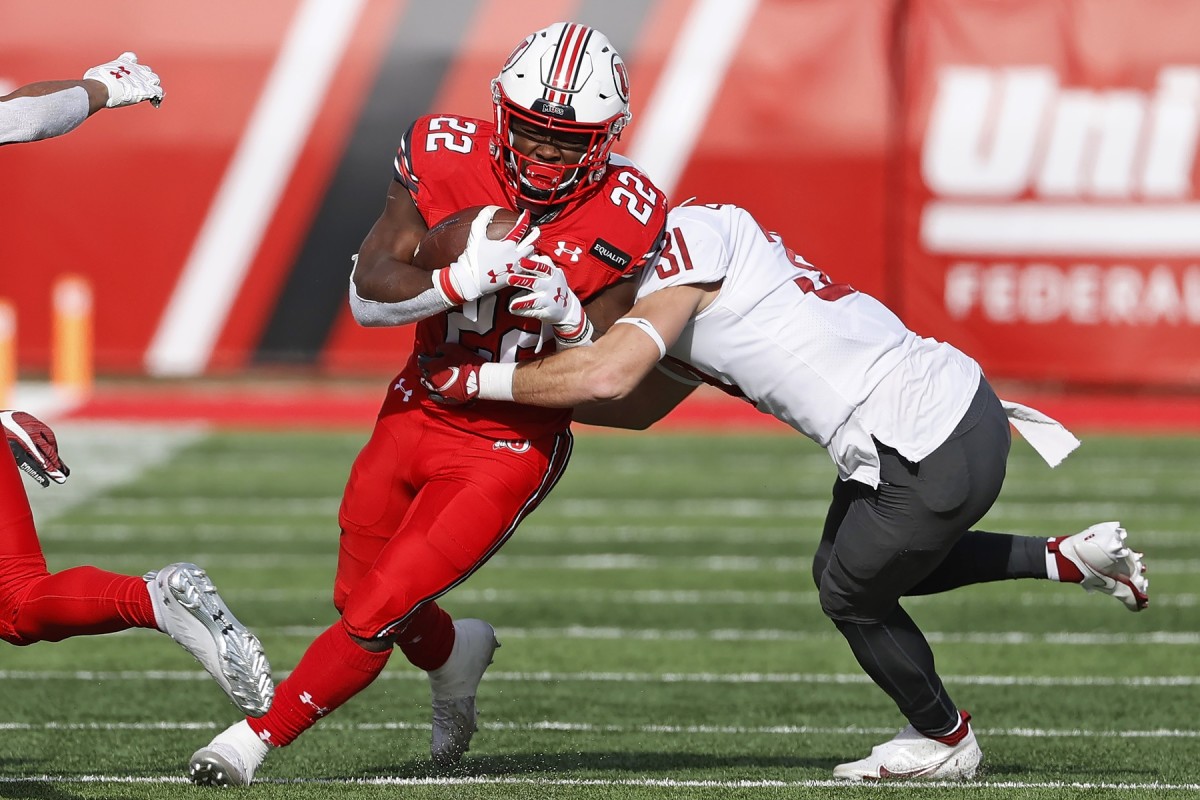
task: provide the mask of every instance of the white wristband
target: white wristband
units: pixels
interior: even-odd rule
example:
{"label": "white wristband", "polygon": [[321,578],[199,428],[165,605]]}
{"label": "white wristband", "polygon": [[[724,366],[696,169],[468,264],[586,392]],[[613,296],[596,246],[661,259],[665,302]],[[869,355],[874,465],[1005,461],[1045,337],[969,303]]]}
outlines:
{"label": "white wristband", "polygon": [[516,363],[498,363],[488,362],[479,366],[479,399],[489,400],[513,401],[513,387],[514,375],[517,365]]}
{"label": "white wristband", "polygon": [[654,327],[647,319],[638,317],[623,317],[616,320],[613,324],[629,324],[640,330],[652,339],[658,348],[660,359],[666,355],[667,349],[666,345],[661,336]]}

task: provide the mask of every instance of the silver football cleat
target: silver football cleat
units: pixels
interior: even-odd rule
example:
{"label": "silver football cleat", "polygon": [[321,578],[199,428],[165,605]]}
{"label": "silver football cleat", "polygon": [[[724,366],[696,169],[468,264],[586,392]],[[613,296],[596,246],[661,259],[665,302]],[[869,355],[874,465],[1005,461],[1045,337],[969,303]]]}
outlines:
{"label": "silver football cleat", "polygon": [[261,717],[269,708],[275,692],[270,667],[260,642],[228,609],[204,570],[191,563],[175,563],[146,576],[157,620],[164,631],[194,657],[216,681],[236,706],[248,716]]}

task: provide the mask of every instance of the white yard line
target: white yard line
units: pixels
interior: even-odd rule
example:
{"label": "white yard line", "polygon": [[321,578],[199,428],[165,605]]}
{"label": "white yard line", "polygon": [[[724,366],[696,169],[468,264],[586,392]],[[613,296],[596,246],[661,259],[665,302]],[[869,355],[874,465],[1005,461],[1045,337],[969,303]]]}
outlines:
{"label": "white yard line", "polygon": [[[466,603],[531,603],[652,606],[691,605],[812,606],[818,602],[818,592],[731,590],[616,590],[545,588],[507,589],[458,587],[447,598]],[[280,603],[293,604],[299,601],[327,602],[330,589],[326,587],[311,588],[235,589],[221,592],[225,600],[240,603]],[[1042,590],[1004,597],[1004,603],[1030,607],[1091,606],[1099,599],[1083,591],[1063,592]],[[1200,603],[1200,595],[1193,593],[1156,594],[1152,595],[1154,607],[1193,607]],[[955,600],[960,604],[996,604],[996,598],[958,594]],[[937,594],[904,598],[905,606],[944,602]]]}
{"label": "white yard line", "polygon": [[[642,519],[670,521],[678,527],[680,520],[694,520],[698,527],[712,528],[714,519],[763,519],[772,521],[824,519],[829,501],[817,499],[772,499],[732,497],[704,499],[692,498],[622,499],[614,517],[613,501],[605,499],[563,498],[549,500],[539,511],[539,519],[555,518],[612,519],[617,526]],[[1069,501],[1058,498],[1047,498],[1041,502],[998,502],[989,519],[1037,522],[1039,528],[1052,528],[1055,521],[1125,519],[1137,516],[1159,520],[1188,518],[1195,510],[1194,503],[1184,500]],[[97,507],[97,513],[126,516],[161,514],[165,509],[184,515],[204,515],[215,511],[247,513],[254,517],[277,517],[282,514],[336,514],[341,495],[278,499],[194,495],[177,501],[112,499]],[[1064,531],[1049,530],[1046,535],[1059,534]],[[803,535],[804,528],[798,528],[798,535]]]}
{"label": "white yard line", "polygon": [[[512,672],[491,670],[484,679],[495,682],[536,683],[630,683],[767,684],[852,685],[873,683],[867,675],[859,673],[708,673],[590,672]],[[1110,677],[1106,676],[1074,676],[942,675],[943,680],[950,684],[986,686],[1094,687],[1151,688],[1191,688],[1200,685],[1200,675]],[[91,682],[131,680],[144,681],[201,681],[211,679],[204,671],[132,670],[104,671],[0,670],[0,681],[17,680],[62,680]],[[383,672],[377,680],[426,681],[426,674],[415,670],[393,671]],[[284,680],[290,672],[281,671],[273,673],[276,680]]]}
{"label": "white yard line", "polygon": [[[338,499],[321,500],[317,506],[308,501],[298,501],[290,510],[309,518],[302,521],[280,522],[283,513],[273,517],[250,516],[238,521],[212,521],[211,515],[227,513],[224,502],[210,501],[202,508],[193,508],[197,520],[163,523],[158,520],[136,521],[160,506],[154,516],[161,516],[163,503],[153,500],[144,502],[116,499],[99,500],[89,510],[100,516],[134,517],[134,521],[61,523],[57,526],[52,538],[59,541],[116,541],[137,540],[173,542],[202,530],[206,539],[213,541],[272,541],[313,542],[336,541],[338,533],[336,522]],[[813,546],[817,539],[816,530],[798,522],[736,526],[719,519],[698,519],[686,525],[626,525],[621,523],[602,525],[547,525],[535,521],[523,523],[519,531],[519,541],[527,543],[625,544],[634,543]],[[1130,536],[1135,547],[1193,547],[1197,536],[1191,531],[1175,530],[1167,531],[1138,529]],[[187,500],[181,500],[180,509],[187,509]],[[116,506],[124,506],[129,513],[119,510]]]}
{"label": "white yard line", "polygon": [[[810,575],[812,557],[773,557],[728,555],[688,556],[605,553],[570,555],[506,555],[502,553],[489,560],[488,569],[494,574],[496,569],[572,571],[666,571],[675,573],[698,572],[759,572],[794,573],[800,576]],[[260,553],[198,552],[190,557],[207,567],[229,569],[243,568],[264,569],[275,567],[325,567],[332,563],[333,553]],[[81,562],[97,562],[111,567],[144,562],[145,556],[137,554],[122,554],[79,552],[59,548],[59,552]],[[1179,559],[1175,560],[1154,560],[1152,570],[1154,576],[1200,574],[1200,559]]]}
{"label": "white yard line", "polygon": [[[896,727],[782,725],[778,726],[607,724],[550,720],[522,723],[480,722],[479,727],[484,730],[500,732],[570,732],[611,734],[708,735],[828,736],[853,735],[879,736],[895,734]],[[972,726],[979,735],[994,737],[1053,739],[1091,738],[1102,739],[1200,739],[1200,729],[1150,729],[1144,730],[1100,729],[985,728]],[[62,721],[45,721],[37,723],[17,722],[0,722],[0,731],[131,731],[135,732],[219,730],[227,724],[208,721],[162,721],[152,722],[86,723]],[[428,722],[345,723],[333,720],[322,720],[321,730],[365,732],[390,731],[428,731]]]}
{"label": "white yard line", "polygon": [[[315,778],[257,779],[255,784],[351,786],[481,786],[708,788],[744,789],[749,788],[806,788],[847,789],[859,795],[864,789],[864,784],[833,780],[749,780],[615,779],[571,779],[483,776],[454,778],[381,778],[325,779]],[[1200,791],[1200,783],[1180,783],[1152,782],[1148,783],[983,781],[973,782],[949,781],[921,781],[919,788],[953,788],[964,793],[979,790],[1010,789],[1053,789],[1135,791]],[[187,779],[179,776],[35,775],[15,777],[0,777],[0,783],[127,784],[188,784]],[[894,790],[911,792],[918,787],[908,781],[869,784],[870,791]]]}
{"label": "white yard line", "polygon": [[[499,638],[546,640],[671,642],[676,641],[831,643],[843,641],[836,631],[818,631],[771,629],[637,629],[613,627],[567,626],[556,628],[498,628]],[[926,631],[925,636],[933,644],[1004,645],[1115,646],[1122,645],[1190,647],[1200,645],[1200,632],[1148,631],[1133,633],[1084,633],[1067,631],[1035,633],[1020,631],[1004,631],[975,633]],[[324,631],[325,626],[256,626],[255,631],[259,636],[278,637],[313,638]]]}

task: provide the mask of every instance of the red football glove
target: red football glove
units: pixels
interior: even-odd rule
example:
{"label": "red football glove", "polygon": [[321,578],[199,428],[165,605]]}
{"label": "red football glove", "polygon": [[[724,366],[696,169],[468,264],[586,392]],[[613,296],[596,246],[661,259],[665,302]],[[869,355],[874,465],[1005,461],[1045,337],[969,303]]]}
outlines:
{"label": "red football glove", "polygon": [[486,361],[473,351],[458,344],[444,343],[438,352],[431,355],[418,354],[418,364],[422,375],[420,383],[429,391],[430,398],[443,405],[463,405],[471,403],[479,396],[479,366]]}
{"label": "red football glove", "polygon": [[49,486],[51,481],[60,484],[64,483],[71,470],[60,459],[56,438],[53,432],[46,424],[26,412],[5,410],[0,412],[0,421],[10,448],[19,468],[44,487]]}

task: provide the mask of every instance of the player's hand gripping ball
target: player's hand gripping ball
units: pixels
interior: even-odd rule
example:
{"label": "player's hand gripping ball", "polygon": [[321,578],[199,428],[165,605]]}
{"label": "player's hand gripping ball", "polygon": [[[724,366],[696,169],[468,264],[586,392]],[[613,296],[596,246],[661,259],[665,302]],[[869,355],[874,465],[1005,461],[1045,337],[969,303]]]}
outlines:
{"label": "player's hand gripping ball", "polygon": [[531,225],[529,212],[516,213],[494,206],[467,208],[443,220],[428,231],[419,244],[413,258],[413,265],[434,271],[434,287],[453,308],[505,287],[504,277],[513,273],[519,260],[532,254],[539,230]]}

